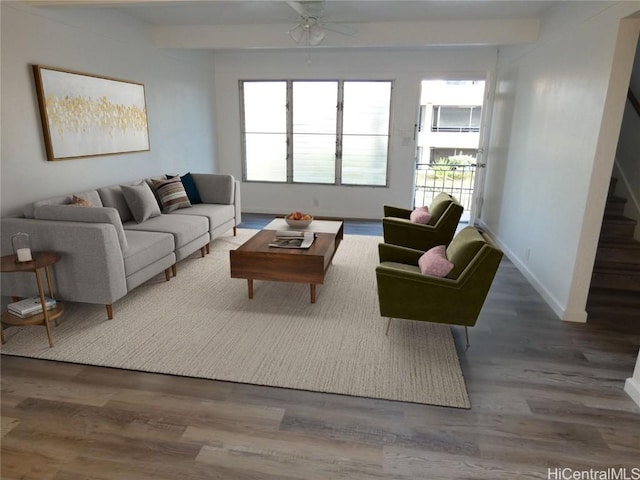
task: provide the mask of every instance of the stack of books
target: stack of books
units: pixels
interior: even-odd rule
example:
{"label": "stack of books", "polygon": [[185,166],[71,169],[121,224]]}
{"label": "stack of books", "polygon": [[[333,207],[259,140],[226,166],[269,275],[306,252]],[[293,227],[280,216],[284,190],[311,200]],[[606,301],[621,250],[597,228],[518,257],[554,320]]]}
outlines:
{"label": "stack of books", "polygon": [[313,232],[291,231],[276,231],[275,238],[269,245],[270,247],[283,248],[289,248],[306,249],[310,247],[315,239],[315,235]]}
{"label": "stack of books", "polygon": [[[34,296],[32,297],[26,298],[16,302],[11,303],[7,306],[9,313],[10,313],[21,318],[26,318],[43,312],[42,308],[41,301],[39,296]],[[47,311],[56,307],[56,300],[45,296],[45,300]]]}

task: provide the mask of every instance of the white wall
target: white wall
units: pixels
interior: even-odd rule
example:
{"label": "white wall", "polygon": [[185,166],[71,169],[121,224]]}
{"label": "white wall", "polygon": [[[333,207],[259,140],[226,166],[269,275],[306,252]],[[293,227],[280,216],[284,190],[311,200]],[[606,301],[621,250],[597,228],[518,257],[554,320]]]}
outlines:
{"label": "white wall", "polygon": [[[216,172],[213,74],[212,54],[163,51],[153,47],[148,27],[128,16],[97,8],[85,9],[65,9],[63,13],[2,2],[1,7],[1,201],[1,215],[21,214],[23,205],[31,201],[59,194],[69,193],[169,172]],[[147,152],[49,162],[46,158],[31,64],[39,64],[145,83],[151,150]]]}
{"label": "white wall", "polygon": [[238,81],[256,79],[376,79],[393,80],[391,134],[389,160],[389,187],[355,187],[278,184],[244,182],[242,186],[243,211],[259,213],[284,213],[294,210],[301,210],[317,215],[341,216],[347,218],[380,218],[383,204],[387,203],[407,207],[411,207],[415,151],[413,135],[420,104],[420,83],[422,79],[455,78],[485,79],[495,66],[496,48],[439,48],[428,51],[400,52],[387,51],[379,52],[369,50],[357,52],[343,53],[318,48],[311,51],[309,65],[304,50],[293,52],[274,52],[254,51],[215,53],[216,116],[218,128],[218,156],[221,169],[241,178],[240,106],[239,102]]}
{"label": "white wall", "polygon": [[539,291],[558,315],[565,320],[586,321],[585,305],[602,218],[637,37],[637,28],[623,28],[619,39],[620,19],[640,9],[640,2],[621,2],[617,4],[594,2],[560,2],[542,24],[540,40],[533,46],[507,48],[499,53],[495,106],[482,220],[508,255]]}

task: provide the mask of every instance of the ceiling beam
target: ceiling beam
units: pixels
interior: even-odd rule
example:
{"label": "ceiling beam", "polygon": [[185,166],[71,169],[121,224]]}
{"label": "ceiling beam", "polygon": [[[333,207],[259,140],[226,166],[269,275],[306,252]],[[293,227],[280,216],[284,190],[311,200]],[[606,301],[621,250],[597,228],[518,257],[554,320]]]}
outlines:
{"label": "ceiling beam", "polygon": [[[312,48],[327,47],[351,48],[370,47],[413,47],[479,45],[509,45],[535,42],[538,38],[540,26],[538,19],[522,19],[502,20],[474,20],[452,21],[361,23],[350,24],[358,32],[351,36],[328,31],[322,44]],[[268,48],[266,49],[293,48],[298,46],[286,33],[292,28],[291,24],[273,24],[269,25],[171,26],[156,26],[152,28],[154,44],[159,48],[222,49]]]}

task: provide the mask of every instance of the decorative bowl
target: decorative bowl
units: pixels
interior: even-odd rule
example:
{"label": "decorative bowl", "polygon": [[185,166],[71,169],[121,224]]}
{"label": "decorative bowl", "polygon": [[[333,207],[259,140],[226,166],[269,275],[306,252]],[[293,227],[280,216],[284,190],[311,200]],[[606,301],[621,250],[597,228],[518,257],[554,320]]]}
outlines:
{"label": "decorative bowl", "polygon": [[309,226],[313,220],[313,216],[299,212],[294,212],[286,216],[285,215],[285,220],[288,225],[293,228],[304,228]]}

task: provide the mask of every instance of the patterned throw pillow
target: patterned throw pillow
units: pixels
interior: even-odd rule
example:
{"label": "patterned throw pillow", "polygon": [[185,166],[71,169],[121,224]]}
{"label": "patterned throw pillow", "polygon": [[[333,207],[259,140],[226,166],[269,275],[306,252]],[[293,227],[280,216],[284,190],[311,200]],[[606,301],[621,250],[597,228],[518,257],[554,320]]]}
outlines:
{"label": "patterned throw pillow", "polygon": [[449,261],[446,256],[446,248],[443,244],[432,248],[423,254],[419,259],[418,264],[422,273],[426,275],[430,275],[440,277],[445,277],[450,273],[454,266],[454,264]]}
{"label": "patterned throw pillow", "polygon": [[432,216],[427,206],[422,206],[424,207],[419,207],[414,210],[410,213],[410,221],[416,223],[424,224],[428,224]]}
{"label": "patterned throw pillow", "polygon": [[76,206],[87,207],[93,207],[93,204],[88,200],[83,198],[76,195],[73,195],[70,205]]}
{"label": "patterned throw pillow", "polygon": [[153,183],[156,189],[163,208],[162,213],[169,213],[177,209],[190,207],[191,205],[181,180],[179,177],[176,177],[165,180],[158,180],[154,179]]}

